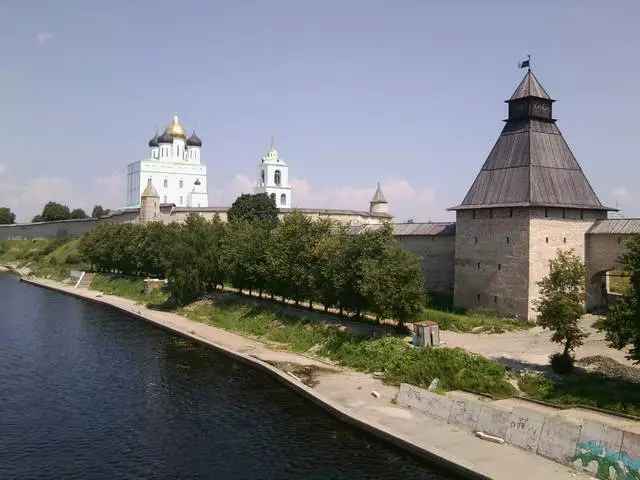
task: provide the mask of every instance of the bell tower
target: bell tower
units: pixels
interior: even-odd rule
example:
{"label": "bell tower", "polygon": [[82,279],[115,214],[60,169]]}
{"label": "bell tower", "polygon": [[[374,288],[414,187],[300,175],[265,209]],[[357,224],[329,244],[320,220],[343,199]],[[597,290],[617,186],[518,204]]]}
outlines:
{"label": "bell tower", "polygon": [[289,177],[288,164],[281,159],[278,152],[275,147],[275,141],[274,134],[272,131],[270,149],[262,159],[258,167],[258,176],[255,189],[255,193],[266,193],[272,198],[278,208],[291,208],[292,202],[292,188],[289,181]]}

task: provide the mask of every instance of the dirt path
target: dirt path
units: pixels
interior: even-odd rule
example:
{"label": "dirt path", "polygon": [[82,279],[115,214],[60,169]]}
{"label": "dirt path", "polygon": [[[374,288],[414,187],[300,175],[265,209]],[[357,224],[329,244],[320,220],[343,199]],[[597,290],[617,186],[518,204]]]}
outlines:
{"label": "dirt path", "polygon": [[[541,369],[548,365],[550,355],[561,350],[559,346],[550,341],[550,333],[537,326],[528,330],[498,334],[481,334],[459,333],[448,331],[441,331],[441,340],[449,347],[460,347],[472,352],[495,360],[515,368]],[[603,333],[599,332],[592,326],[599,317],[592,315],[585,315],[581,321],[581,326],[589,335],[584,345],[576,351],[576,359],[597,355],[606,356],[626,365],[635,366],[625,358],[625,352],[613,349],[607,346]]]}

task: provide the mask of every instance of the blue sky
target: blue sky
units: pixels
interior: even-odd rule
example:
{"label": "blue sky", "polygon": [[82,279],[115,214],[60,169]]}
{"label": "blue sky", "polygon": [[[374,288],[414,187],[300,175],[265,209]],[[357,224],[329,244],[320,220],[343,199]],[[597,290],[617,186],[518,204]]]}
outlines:
{"label": "blue sky", "polygon": [[268,150],[271,127],[275,125],[277,146],[294,179],[293,206],[365,209],[379,180],[398,220],[452,220],[445,208],[459,204],[501,131],[508,98],[524,74],[515,65],[530,52],[536,76],[555,100],[554,115],[562,132],[603,203],[620,207],[625,216],[640,216],[640,158],[637,145],[640,134],[640,60],[639,3],[635,1],[525,1],[329,0],[128,1],[64,0],[48,1],[0,1],[0,106],[0,204],[12,207],[22,222],[28,220],[50,199],[89,209],[97,202],[114,209],[125,202],[125,164],[146,157],[148,139],[177,112],[188,131],[195,128],[204,143],[202,157],[209,169],[210,204],[229,205],[239,192],[250,190],[259,158]]}

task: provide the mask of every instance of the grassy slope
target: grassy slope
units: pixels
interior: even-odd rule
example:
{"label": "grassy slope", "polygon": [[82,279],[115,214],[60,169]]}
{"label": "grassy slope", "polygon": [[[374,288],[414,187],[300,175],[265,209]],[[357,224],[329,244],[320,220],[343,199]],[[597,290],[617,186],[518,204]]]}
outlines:
{"label": "grassy slope", "polygon": [[78,252],[79,239],[59,238],[61,239],[31,240],[6,240],[0,241],[0,262],[29,268],[33,274],[41,277],[50,278],[61,281],[67,279],[71,270],[85,270],[89,266],[82,261]]}

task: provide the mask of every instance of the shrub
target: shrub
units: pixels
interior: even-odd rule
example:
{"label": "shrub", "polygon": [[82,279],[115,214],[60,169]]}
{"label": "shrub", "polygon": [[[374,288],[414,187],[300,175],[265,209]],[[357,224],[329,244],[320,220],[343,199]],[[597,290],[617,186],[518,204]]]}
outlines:
{"label": "shrub", "polygon": [[67,256],[64,263],[69,264],[79,264],[81,261],[80,257],[78,254],[74,254],[72,253]]}
{"label": "shrub", "polygon": [[556,353],[550,356],[550,361],[552,370],[557,374],[564,375],[571,372],[574,367],[574,357],[570,355],[566,355],[562,353]]}

